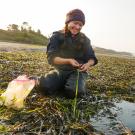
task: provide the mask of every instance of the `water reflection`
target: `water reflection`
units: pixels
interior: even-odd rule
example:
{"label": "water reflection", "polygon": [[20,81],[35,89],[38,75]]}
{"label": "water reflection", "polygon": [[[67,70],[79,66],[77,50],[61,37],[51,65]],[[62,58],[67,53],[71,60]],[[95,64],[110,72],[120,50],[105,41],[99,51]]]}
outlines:
{"label": "water reflection", "polygon": [[105,105],[104,109],[103,109],[97,114],[92,118],[91,117],[92,125],[99,131],[100,131],[106,135],[119,135],[123,133],[127,130],[131,131],[135,131],[135,103],[131,103],[127,101],[122,100],[118,102],[114,101],[112,105],[112,106]]}
{"label": "water reflection", "polygon": [[119,109],[120,107],[120,111],[117,112],[118,117],[124,124],[126,126],[131,129],[135,131],[135,103],[131,103],[123,100],[124,101],[122,101],[119,103],[115,103],[115,104]]}

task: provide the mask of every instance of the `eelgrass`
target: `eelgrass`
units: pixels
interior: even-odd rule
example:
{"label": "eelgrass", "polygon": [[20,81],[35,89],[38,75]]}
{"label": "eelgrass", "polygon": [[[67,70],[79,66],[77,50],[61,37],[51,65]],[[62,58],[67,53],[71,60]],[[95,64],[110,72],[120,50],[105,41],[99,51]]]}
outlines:
{"label": "eelgrass", "polygon": [[77,102],[78,90],[78,86],[79,74],[79,70],[77,70],[77,74],[76,85],[75,95],[73,109],[74,117],[76,117],[76,108]]}
{"label": "eelgrass", "polygon": [[[99,61],[98,65],[90,71],[96,78],[91,78],[87,80],[87,88],[93,91],[89,92],[88,90],[88,95],[84,98],[80,100],[76,98],[76,103],[74,102],[75,100],[71,100],[60,98],[51,98],[40,96],[38,92],[34,90],[28,97],[26,101],[26,108],[20,111],[15,111],[11,109],[7,109],[6,107],[2,106],[0,108],[0,122],[3,123],[0,132],[0,134],[9,134],[4,131],[3,125],[10,129],[7,131],[23,131],[26,133],[19,133],[22,134],[48,134],[49,131],[51,134],[90,134],[90,128],[84,127],[87,123],[90,124],[91,115],[98,113],[101,109],[108,108],[108,111],[113,106],[113,102],[106,102],[113,96],[117,97],[118,95],[122,99],[135,101],[135,95],[133,94],[134,90],[134,66],[135,63],[133,59],[127,59],[119,58],[108,56],[102,56],[98,57]],[[29,51],[25,52],[0,52],[1,61],[0,66],[1,73],[0,86],[0,91],[2,95],[3,91],[7,86],[9,81],[21,74],[35,75],[37,76],[43,75],[52,69],[47,63],[47,59],[43,52],[36,51],[32,52]],[[117,128],[120,124],[110,125],[111,129]],[[75,105],[75,117],[72,118],[74,105]],[[123,133],[124,132],[123,128],[119,128],[118,131]],[[102,92],[107,94],[104,98]],[[89,96],[90,94],[94,94],[94,96]],[[106,111],[102,114],[108,114]],[[76,117],[77,121],[73,121]],[[108,130],[103,132],[108,132],[109,128]],[[42,126],[42,121],[44,122]],[[44,59],[44,62],[41,60]],[[115,63],[115,67],[113,66]],[[42,127],[42,131],[40,131]]]}

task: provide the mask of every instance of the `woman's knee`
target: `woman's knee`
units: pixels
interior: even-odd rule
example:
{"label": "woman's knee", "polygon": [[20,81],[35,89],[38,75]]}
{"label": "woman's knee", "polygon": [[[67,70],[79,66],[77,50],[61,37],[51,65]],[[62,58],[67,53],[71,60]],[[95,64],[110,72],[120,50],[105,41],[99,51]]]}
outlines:
{"label": "woman's knee", "polygon": [[[76,90],[74,89],[69,88],[65,88],[65,95],[67,98],[71,98],[72,99],[76,97]],[[78,99],[79,98],[86,94],[85,90],[78,89],[77,94]]]}
{"label": "woman's knee", "polygon": [[46,95],[50,95],[54,93],[55,91],[54,85],[52,84],[53,80],[52,82],[47,79],[49,78],[47,78],[43,76],[42,76],[39,81],[40,82],[38,88],[41,93]]}
{"label": "woman's knee", "polygon": [[44,95],[51,95],[55,93],[56,92],[52,89],[48,87],[43,86],[45,87],[43,87],[39,86],[39,91]]}

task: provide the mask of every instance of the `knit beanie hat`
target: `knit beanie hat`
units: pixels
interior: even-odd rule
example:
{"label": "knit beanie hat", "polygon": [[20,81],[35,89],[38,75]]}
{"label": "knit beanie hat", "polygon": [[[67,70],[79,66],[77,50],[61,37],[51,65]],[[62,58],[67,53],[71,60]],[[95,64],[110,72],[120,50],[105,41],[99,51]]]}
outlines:
{"label": "knit beanie hat", "polygon": [[85,22],[85,16],[83,12],[79,9],[76,9],[69,11],[66,16],[66,19],[65,24],[67,24],[71,21],[81,21],[83,24],[84,26]]}

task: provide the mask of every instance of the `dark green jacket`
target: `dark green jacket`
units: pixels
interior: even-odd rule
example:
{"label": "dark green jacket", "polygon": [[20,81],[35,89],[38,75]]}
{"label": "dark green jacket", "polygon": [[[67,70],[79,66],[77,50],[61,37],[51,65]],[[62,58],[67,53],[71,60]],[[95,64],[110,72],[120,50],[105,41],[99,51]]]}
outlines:
{"label": "dark green jacket", "polygon": [[81,64],[87,63],[89,59],[93,59],[94,61],[94,65],[96,65],[98,61],[93,50],[89,39],[82,33],[77,34],[75,37],[72,37],[71,33],[65,34],[59,31],[55,31],[57,32],[54,32],[49,41],[49,43],[47,47],[47,58],[49,63],[58,69],[65,70],[70,70],[75,69],[70,65],[53,65],[52,60],[53,58],[59,56],[57,57],[68,58],[72,58],[76,60]]}

